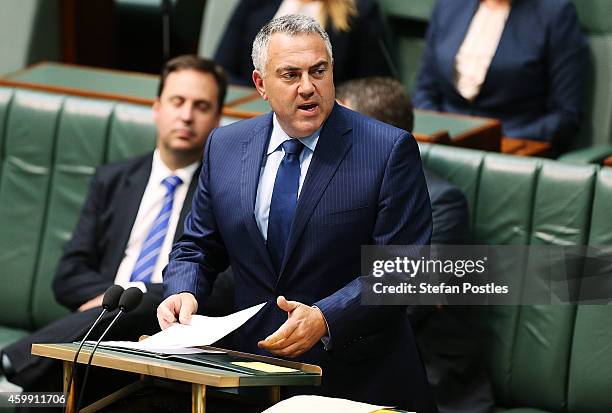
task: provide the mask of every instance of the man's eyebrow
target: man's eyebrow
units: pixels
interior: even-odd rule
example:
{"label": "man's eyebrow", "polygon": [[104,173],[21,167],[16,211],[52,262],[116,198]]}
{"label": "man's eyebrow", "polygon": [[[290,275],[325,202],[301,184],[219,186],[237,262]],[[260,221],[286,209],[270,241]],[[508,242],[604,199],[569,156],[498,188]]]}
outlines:
{"label": "man's eyebrow", "polygon": [[301,70],[301,68],[296,66],[282,66],[278,68],[277,67],[276,72],[279,73],[287,71],[297,71]]}
{"label": "man's eyebrow", "polygon": [[329,64],[326,60],[320,60],[320,61],[310,67],[310,69],[314,69],[322,66],[326,67],[330,65]]}
{"label": "man's eyebrow", "polygon": [[[276,69],[276,73],[279,73],[287,71],[298,71],[302,70],[302,68],[297,66],[292,66],[288,65],[286,66],[282,66]],[[308,70],[311,70],[318,67],[323,66],[329,66],[329,64],[327,60],[322,59],[316,63],[308,68]]]}

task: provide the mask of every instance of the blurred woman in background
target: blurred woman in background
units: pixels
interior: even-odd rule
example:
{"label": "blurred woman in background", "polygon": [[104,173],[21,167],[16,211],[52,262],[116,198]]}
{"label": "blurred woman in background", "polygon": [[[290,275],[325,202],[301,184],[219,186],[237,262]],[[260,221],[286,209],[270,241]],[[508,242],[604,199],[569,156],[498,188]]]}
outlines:
{"label": "blurred woman in background", "polygon": [[554,153],[566,147],[579,128],[589,57],[587,42],[580,29],[575,7],[570,0],[438,0],[429,23],[426,46],[412,101],[417,108],[482,116],[501,119],[504,136],[547,141],[552,144]]}
{"label": "blurred woman in background", "polygon": [[370,0],[241,0],[234,12],[215,54],[215,60],[227,71],[231,83],[252,86],[251,76],[253,69],[250,53],[253,41],[260,28],[272,18],[290,14],[304,14],[314,18],[325,28],[329,35],[333,50],[334,66],[334,79],[336,84],[349,79],[378,75],[387,76],[392,73],[390,57],[383,39],[382,20],[377,2]]}

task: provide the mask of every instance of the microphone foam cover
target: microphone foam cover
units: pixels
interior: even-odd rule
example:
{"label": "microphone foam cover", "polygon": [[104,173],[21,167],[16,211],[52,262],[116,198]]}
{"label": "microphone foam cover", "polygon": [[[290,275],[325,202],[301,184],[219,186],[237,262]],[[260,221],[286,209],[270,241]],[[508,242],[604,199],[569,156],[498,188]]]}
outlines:
{"label": "microphone foam cover", "polygon": [[106,291],[103,298],[102,307],[108,311],[112,311],[117,308],[120,300],[120,298],[124,291],[123,287],[116,285],[111,285]]}
{"label": "microphone foam cover", "polygon": [[125,312],[131,311],[139,305],[142,300],[143,293],[139,288],[135,287],[130,287],[123,292],[119,301],[119,308]]}

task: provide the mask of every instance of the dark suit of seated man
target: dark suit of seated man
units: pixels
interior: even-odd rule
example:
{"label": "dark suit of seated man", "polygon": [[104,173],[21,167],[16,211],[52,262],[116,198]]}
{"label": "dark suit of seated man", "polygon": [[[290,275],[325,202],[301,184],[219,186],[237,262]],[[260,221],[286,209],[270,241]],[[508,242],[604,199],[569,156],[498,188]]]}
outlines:
{"label": "dark suit of seated man", "polygon": [[[140,335],[156,333],[158,329],[155,311],[162,298],[161,271],[165,265],[173,242],[182,232],[183,222],[189,210],[200,169],[200,162],[205,142],[212,129],[219,125],[227,82],[222,68],[211,61],[191,56],[180,56],[168,62],[163,69],[158,96],[153,106],[153,114],[157,129],[157,143],[155,151],[151,154],[99,167],[91,181],[90,188],[77,225],[59,263],[53,285],[56,299],[73,312],[36,332],[4,348],[2,360],[7,378],[27,391],[46,391],[61,389],[61,371],[58,361],[30,355],[31,343],[68,342],[81,339],[100,313],[103,294],[110,285],[137,286],[146,292],[138,309],[124,315],[109,333],[107,339],[137,340]],[[107,313],[92,336],[97,339],[117,312]]]}
{"label": "dark suit of seated man", "polygon": [[[437,308],[432,306],[410,306],[407,313],[414,329],[417,342],[426,367],[429,381],[433,388],[439,411],[443,413],[483,413],[493,411],[493,402],[491,388],[480,361],[478,344],[475,339],[474,327],[469,324],[469,309],[456,307]],[[336,93],[337,99],[345,106],[379,120],[408,131],[413,129],[414,117],[412,104],[401,83],[395,79],[383,77],[371,77],[347,81],[338,87]],[[469,215],[467,202],[461,190],[428,170],[424,169],[431,204],[433,225],[431,245],[445,244],[449,245],[469,243]]]}

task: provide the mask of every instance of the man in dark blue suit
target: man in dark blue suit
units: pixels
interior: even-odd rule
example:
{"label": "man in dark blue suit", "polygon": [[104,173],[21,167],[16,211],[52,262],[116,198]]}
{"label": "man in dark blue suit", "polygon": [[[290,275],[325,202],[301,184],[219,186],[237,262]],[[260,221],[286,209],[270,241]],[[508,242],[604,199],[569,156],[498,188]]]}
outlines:
{"label": "man in dark blue suit", "polygon": [[360,249],[362,245],[428,244],[431,236],[431,211],[417,145],[410,133],[371,119],[335,104],[332,53],[327,33],[311,18],[293,15],[275,19],[262,28],[253,45],[254,82],[261,96],[270,102],[272,113],[215,130],[209,137],[191,214],[186,221],[184,234],[175,245],[164,275],[165,299],[158,309],[158,319],[163,329],[176,321],[187,324],[200,303],[205,300],[218,273],[231,264],[235,280],[235,305],[237,310],[263,302],[269,303],[233,335],[233,347],[243,351],[294,358],[323,366],[322,388],[311,387],[300,391],[394,406],[420,412],[436,412],[404,307],[361,305],[363,279],[360,275]]}

